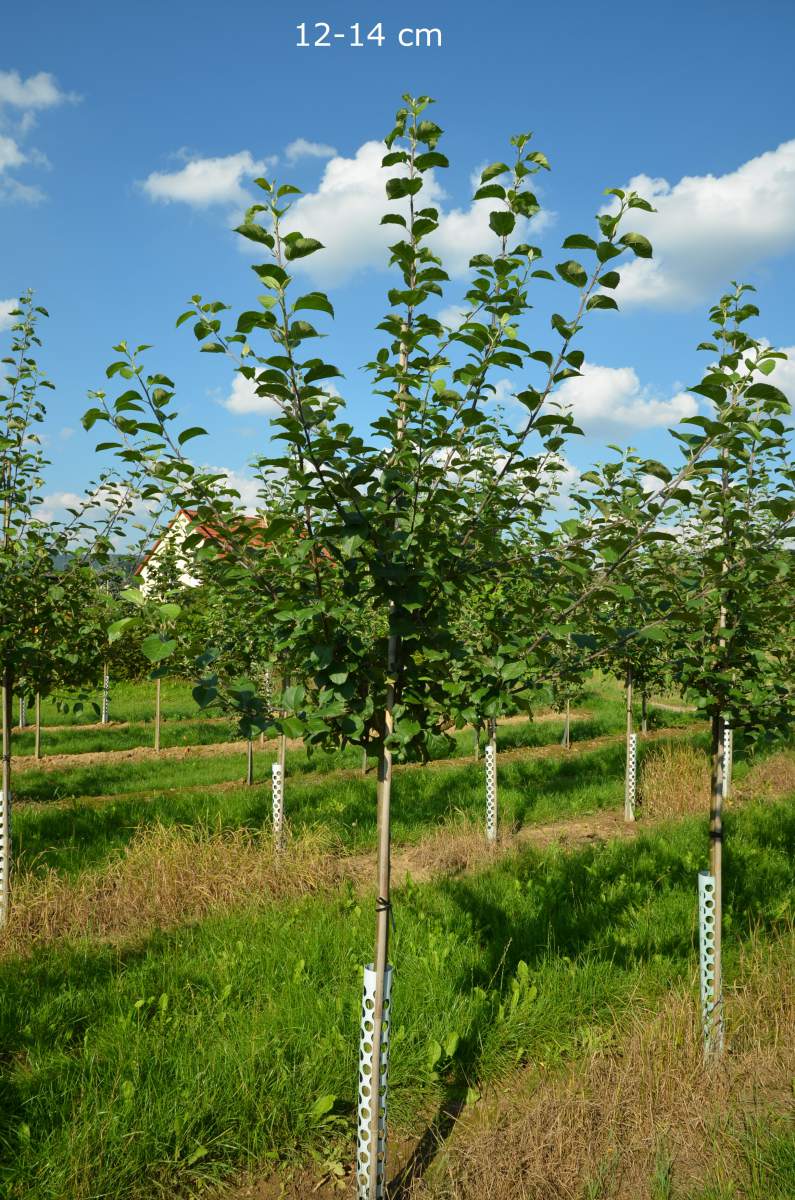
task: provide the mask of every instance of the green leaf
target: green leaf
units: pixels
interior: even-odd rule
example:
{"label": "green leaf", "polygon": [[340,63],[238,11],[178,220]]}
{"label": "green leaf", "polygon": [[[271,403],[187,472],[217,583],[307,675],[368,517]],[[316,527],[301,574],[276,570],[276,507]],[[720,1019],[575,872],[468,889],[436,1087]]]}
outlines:
{"label": "green leaf", "polygon": [[253,222],[246,221],[235,228],[235,232],[252,241],[263,244],[272,249],[275,244],[274,237],[259,225]]}
{"label": "green leaf", "polygon": [[584,234],[574,234],[566,238],[562,244],[562,248],[567,249],[587,249],[597,251],[597,244],[595,240]]}
{"label": "green leaf", "polygon": [[337,1098],[335,1094],[326,1094],[319,1097],[314,1103],[309,1111],[309,1117],[311,1121],[315,1122],[319,1121],[330,1113],[333,1108]]}
{"label": "green leaf", "polygon": [[335,310],[325,294],[320,292],[312,292],[302,296],[297,300],[293,306],[293,311],[308,310],[320,311],[325,312],[333,317]]}
{"label": "green leaf", "polygon": [[144,640],[141,646],[141,651],[148,660],[153,663],[158,662],[168,657],[173,653],[177,646],[177,641],[174,639],[163,639],[160,635],[156,634],[150,636]]}
{"label": "green leaf", "polygon": [[585,269],[580,263],[575,260],[568,260],[556,265],[556,270],[559,276],[566,282],[578,288],[584,287],[587,282],[587,273]]}
{"label": "green leaf", "polygon": [[632,249],[637,257],[647,258],[651,258],[653,254],[652,245],[648,238],[641,234],[633,232],[628,232],[619,238],[620,244]]}
{"label": "green leaf", "polygon": [[510,168],[506,164],[499,162],[495,162],[486,167],[481,173],[480,182],[485,183],[491,179],[504,173],[508,172]]}
{"label": "green leaf", "polygon": [[618,304],[614,298],[602,294],[598,294],[589,298],[586,307],[587,310],[598,309],[618,309]]}
{"label": "green leaf", "polygon": [[515,217],[512,213],[504,211],[493,211],[489,217],[489,225],[495,234],[502,237],[507,237],[514,231],[516,221]]}
{"label": "green leaf", "polygon": [[183,445],[189,440],[197,436],[207,435],[207,431],[201,427],[191,427],[179,434],[178,439],[179,445]]}
{"label": "green leaf", "polygon": [[289,234],[285,239],[285,257],[290,261],[306,257],[324,248],[322,243],[315,239],[303,237],[297,234]]}

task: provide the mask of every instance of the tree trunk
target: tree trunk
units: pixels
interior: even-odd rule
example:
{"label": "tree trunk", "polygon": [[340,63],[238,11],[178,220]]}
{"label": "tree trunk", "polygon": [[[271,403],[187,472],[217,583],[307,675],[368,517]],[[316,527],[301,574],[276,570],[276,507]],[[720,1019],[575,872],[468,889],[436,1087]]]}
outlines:
{"label": "tree trunk", "polygon": [[[380,1090],[384,1012],[385,982],[388,959],[391,910],[390,884],[391,864],[391,810],[392,754],[386,743],[394,728],[393,712],[395,701],[399,644],[397,635],[391,633],[388,642],[387,687],[384,716],[384,726],[378,762],[377,803],[378,846],[375,950],[374,955],[375,989],[373,1020],[371,1070],[370,1141],[370,1200],[376,1200],[378,1173],[379,1136],[381,1103]],[[386,1153],[386,1131],[382,1142]]]}
{"label": "tree trunk", "polygon": [[11,784],[12,780],[11,733],[13,720],[12,709],[13,681],[11,667],[5,666],[3,670],[1,708],[2,706],[2,772],[0,776],[0,926],[4,926],[8,918],[12,848],[11,841]]}
{"label": "tree trunk", "polygon": [[641,732],[645,735],[648,731],[647,708],[647,694],[644,689],[641,694]]}
{"label": "tree trunk", "polygon": [[712,1049],[717,1053],[721,1053],[723,1041],[723,1010],[721,940],[722,928],[722,862],[723,828],[722,822],[723,790],[724,721],[721,714],[714,714],[712,718],[711,789],[711,804],[709,829],[710,849],[710,872],[714,880],[714,1013],[712,1025]]}
{"label": "tree trunk", "polygon": [[41,694],[37,692],[35,698],[35,724],[34,747],[35,759],[41,759]]}
{"label": "tree trunk", "polygon": [[253,785],[254,779],[253,744],[253,741],[250,737],[247,742],[246,763],[246,784],[250,786]]}
{"label": "tree trunk", "polygon": [[156,681],[155,725],[154,744],[155,751],[159,753],[161,746],[161,680],[159,677]]}
{"label": "tree trunk", "polygon": [[362,747],[361,773],[364,777],[367,773],[368,765],[368,756],[366,747]]}
{"label": "tree trunk", "polygon": [[564,729],[562,741],[561,745],[567,749],[571,749],[570,722],[570,699],[566,700],[565,708]]}
{"label": "tree trunk", "polygon": [[632,669],[628,666],[626,681],[626,749],[625,772],[625,821],[630,822],[635,821],[634,804],[634,782],[632,776],[633,736],[634,729],[633,724],[633,684]]}
{"label": "tree trunk", "polygon": [[26,728],[28,723],[27,718],[27,703],[25,694],[21,693],[19,697],[19,724],[20,730]]}
{"label": "tree trunk", "polygon": [[109,720],[109,673],[107,663],[103,668],[102,704],[101,709],[101,724],[108,724]]}
{"label": "tree trunk", "polygon": [[479,762],[480,742],[480,726],[475,724],[474,733],[474,758],[475,762]]}

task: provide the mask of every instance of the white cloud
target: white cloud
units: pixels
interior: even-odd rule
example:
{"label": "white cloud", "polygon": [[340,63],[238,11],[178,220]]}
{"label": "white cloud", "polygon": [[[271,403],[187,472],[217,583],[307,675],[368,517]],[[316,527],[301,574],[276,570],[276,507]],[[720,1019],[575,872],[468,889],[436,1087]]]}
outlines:
{"label": "white cloud", "polygon": [[[401,211],[385,197],[386,179],[401,171],[401,167],[381,168],[384,143],[370,140],[359,147],[352,159],[338,154],[328,162],[317,190],[301,196],[294,205],[289,218],[289,227],[321,241],[326,249],[295,264],[295,268],[305,272],[322,285],[340,282],[367,268],[386,268],[388,248],[399,236],[399,229],[393,225],[382,226],[379,221],[386,211]],[[428,242],[442,258],[444,266],[452,276],[465,273],[470,259],[475,253],[492,250],[496,244],[494,234],[488,229],[488,216],[494,204],[488,200],[470,204],[468,208],[444,209],[445,192],[432,169],[425,174],[421,202],[439,208],[439,227]],[[533,219],[532,229],[539,230],[552,217],[540,215]],[[528,223],[520,221],[516,231],[517,239],[525,236]]]}
{"label": "white cloud", "polygon": [[16,318],[11,317],[11,312],[18,307],[18,299],[9,299],[7,300],[0,300],[0,331],[10,328]]}
{"label": "white cloud", "polygon": [[12,138],[0,135],[0,172],[20,166],[27,162],[27,157],[21,150],[16,142]]}
{"label": "white cloud", "polygon": [[38,110],[57,106],[65,102],[75,102],[79,100],[77,94],[62,92],[54,76],[46,72],[40,72],[24,80],[17,71],[0,71],[0,106],[5,104],[25,111]]}
{"label": "white cloud", "polygon": [[[24,182],[8,173],[24,166],[49,167],[47,157],[34,148],[22,149],[19,143],[35,124],[37,112],[68,102],[75,102],[80,99],[76,94],[62,92],[52,74],[41,72],[24,80],[17,71],[0,71],[0,128],[7,132],[0,132],[0,199],[34,204],[44,199],[44,193],[37,185]],[[21,114],[12,120],[10,116],[11,109]]]}
{"label": "white cloud", "polygon": [[468,311],[469,311],[464,305],[451,305],[444,308],[437,313],[437,318],[443,325],[454,330],[458,329],[463,323]]}
{"label": "white cloud", "polygon": [[639,429],[669,426],[697,413],[697,404],[693,397],[683,392],[677,392],[669,398],[659,398],[647,387],[642,386],[635,370],[631,367],[610,367],[586,362],[582,364],[580,376],[566,379],[555,394],[557,402],[571,411],[576,423],[587,431],[607,426]]}
{"label": "white cloud", "polygon": [[795,405],[795,345],[780,348],[789,357],[785,360],[777,360],[775,368],[771,375],[767,377],[767,381],[771,383],[783,391],[792,404]]}
{"label": "white cloud", "polygon": [[279,411],[278,402],[271,396],[257,396],[255,383],[239,374],[235,374],[230,393],[221,403],[228,411],[240,415],[260,414],[265,415],[273,415]]}
{"label": "white cloud", "polygon": [[310,141],[303,138],[297,138],[286,147],[285,154],[288,163],[292,164],[303,158],[331,158],[337,154],[337,150],[329,145]]}
{"label": "white cloud", "polygon": [[258,495],[261,485],[259,481],[235,469],[222,466],[210,466],[205,468],[210,473],[224,476],[227,483],[239,493],[242,506],[247,515],[252,515],[263,505]]}
{"label": "white cloud", "polygon": [[673,186],[666,180],[639,174],[626,185],[650,199],[658,211],[655,215],[633,210],[628,226],[649,236],[654,248],[654,259],[636,259],[623,268],[618,295],[623,307],[645,304],[668,308],[689,307],[715,297],[734,280],[762,261],[795,248],[795,139],[750,160],[725,175],[686,176]]}
{"label": "white cloud", "polygon": [[179,170],[172,172],[153,172],[147,178],[141,186],[151,199],[166,202],[182,202],[198,208],[205,208],[215,205],[247,206],[251,199],[242,184],[263,173],[273,159],[255,159],[248,149],[237,153],[223,157],[207,158],[194,158]]}
{"label": "white cloud", "polygon": [[67,491],[56,491],[42,497],[42,502],[34,508],[33,515],[37,520],[49,523],[65,521],[70,515],[67,509],[80,509],[86,501],[86,497]]}

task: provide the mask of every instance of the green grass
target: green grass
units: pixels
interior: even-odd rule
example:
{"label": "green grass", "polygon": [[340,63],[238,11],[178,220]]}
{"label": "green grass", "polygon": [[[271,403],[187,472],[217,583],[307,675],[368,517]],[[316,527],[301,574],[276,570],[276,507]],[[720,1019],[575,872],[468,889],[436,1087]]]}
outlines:
{"label": "green grass", "polygon": [[[126,725],[82,728],[78,726],[53,730],[43,729],[41,741],[42,756],[73,755],[107,751],[119,751],[154,746],[154,721],[150,722],[132,722]],[[161,722],[161,747],[209,744],[235,740],[235,727],[231,722],[208,720],[169,720]],[[12,749],[15,756],[28,757],[33,756],[35,735],[33,729],[22,731],[12,735]]]}
{"label": "green grass", "polygon": [[[100,769],[101,786],[138,784],[143,788],[151,772],[159,781],[147,795],[124,796],[97,807],[78,800],[68,807],[42,806],[17,808],[14,819],[16,870],[54,868],[72,874],[103,861],[110,854],[129,843],[137,831],[156,824],[258,829],[269,826],[271,818],[271,786],[162,794],[163,777],[184,788],[189,777],[209,782],[215,772],[225,777],[230,769],[225,759],[209,758],[199,763],[139,764]],[[503,762],[499,769],[500,820],[512,827],[553,820],[622,805],[624,790],[624,743],[616,743],[572,757],[524,759]],[[392,834],[397,842],[413,843],[460,815],[479,822],[484,812],[483,766],[472,763],[460,766],[418,768],[394,773]],[[320,825],[350,851],[376,846],[376,812],[373,777],[352,776],[332,778],[309,774],[302,776],[288,775],[285,813],[296,837]],[[259,778],[269,776],[271,754],[255,759]],[[41,787],[48,776],[20,774],[17,782]],[[243,754],[231,759],[239,778],[243,771]],[[694,740],[706,750],[706,735],[700,734]],[[85,769],[86,783],[95,777],[90,768]],[[649,747],[641,745],[640,760]]]}
{"label": "green grass", "polygon": [[[65,729],[42,730],[42,751],[44,755],[71,754],[130,749],[154,744],[154,684],[119,684],[119,700],[112,710],[112,721],[129,721],[127,727],[109,726],[94,728],[96,713],[58,714],[50,702],[43,703],[43,716],[49,724],[70,726]],[[163,680],[163,718],[161,742],[163,746],[209,744],[234,739],[235,722],[203,719],[190,694],[190,685],[179,681]],[[574,737],[588,737],[623,730],[625,718],[620,690],[613,683],[594,679],[578,707],[587,709],[592,717],[574,724]],[[503,747],[545,744],[562,736],[562,724],[555,723],[554,731],[544,731],[544,722],[528,723],[518,725],[501,725],[498,738]],[[687,725],[692,716],[651,709],[650,713],[651,727]],[[34,732],[32,726],[12,737],[12,750],[15,755],[32,755],[34,750]],[[467,730],[454,735],[458,747],[452,753],[469,754],[473,749],[473,731]],[[431,746],[431,757],[444,757],[451,753],[446,741],[438,738]]]}
{"label": "green grass", "polygon": [[[149,680],[134,682],[126,681],[114,682],[111,677],[109,714],[111,721],[153,721],[155,710],[155,683]],[[93,703],[101,710],[102,692],[100,678],[97,689],[81,694],[84,706],[81,712],[64,712],[59,709],[55,699],[43,698],[41,706],[42,725],[82,725],[99,721],[99,712],[93,708]],[[198,716],[198,708],[192,696],[193,683],[185,680],[165,678],[161,683],[161,712],[164,717],[172,719],[194,718]],[[34,717],[32,703],[28,708],[28,719],[32,724]],[[72,705],[79,697],[75,696],[64,697]],[[18,719],[18,707],[15,701],[14,710],[14,719]]]}
{"label": "green grass", "polygon": [[[0,963],[0,1144],[0,1191],[11,1200],[144,1200],[264,1159],[306,1157],[311,1148],[336,1148],[352,1126],[360,998],[360,965],[371,956],[372,910],[350,892],[221,916],[122,948],[91,943],[51,946],[25,960]],[[693,978],[696,871],[707,855],[704,821],[688,821],[637,839],[573,853],[527,851],[485,873],[397,889],[389,1120],[397,1132],[417,1131],[427,1116],[471,1081],[492,1081],[525,1059],[553,1064],[592,1045],[593,1034],[640,999],[652,1001],[675,983]],[[791,914],[794,901],[795,804],[748,806],[727,817],[725,968],[730,981],[739,944],[752,927],[772,934]],[[434,1078],[429,1051],[457,1033],[457,1051]],[[326,1120],[312,1115],[316,1100],[334,1095],[334,1109]]]}

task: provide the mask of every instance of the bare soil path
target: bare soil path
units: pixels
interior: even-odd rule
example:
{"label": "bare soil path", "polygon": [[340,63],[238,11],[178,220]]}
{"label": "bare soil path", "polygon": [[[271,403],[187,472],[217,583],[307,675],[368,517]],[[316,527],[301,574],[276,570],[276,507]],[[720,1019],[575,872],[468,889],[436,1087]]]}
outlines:
{"label": "bare soil path", "polygon": [[[154,794],[159,796],[197,792],[203,793],[236,789],[243,786],[243,748],[240,742],[221,744],[227,753],[241,754],[241,779],[173,787],[133,788],[123,791],[82,796],[77,795],[42,801],[18,799],[14,807],[72,807],[76,801],[91,807],[99,807],[122,799],[147,798]],[[566,748],[556,743],[539,747],[519,747],[500,751],[497,766],[518,760],[551,758],[564,759],[589,753],[604,746],[622,742],[625,734],[617,733],[576,741]],[[61,769],[85,765],[84,760],[96,758],[99,764],[106,765],[129,758],[131,762],[162,759],[164,755],[181,760],[204,756],[191,752],[217,750],[219,747],[179,747],[161,751],[159,757],[153,750],[144,755],[141,751],[103,752],[96,755],[58,756],[63,760],[59,765]],[[296,775],[289,777],[289,787],[309,786],[320,781],[362,778],[360,768],[340,768],[316,774]],[[473,765],[472,757],[460,756],[421,763],[395,764],[394,772],[464,768]],[[701,723],[688,727],[664,727],[641,736],[644,743],[676,737],[684,737],[704,730],[707,725]],[[274,753],[275,743],[266,743],[256,751]],[[15,769],[30,770],[32,765],[22,766],[24,759],[15,763]],[[259,779],[253,786],[270,786],[270,779]],[[304,743],[288,741],[288,748],[300,749]]]}

